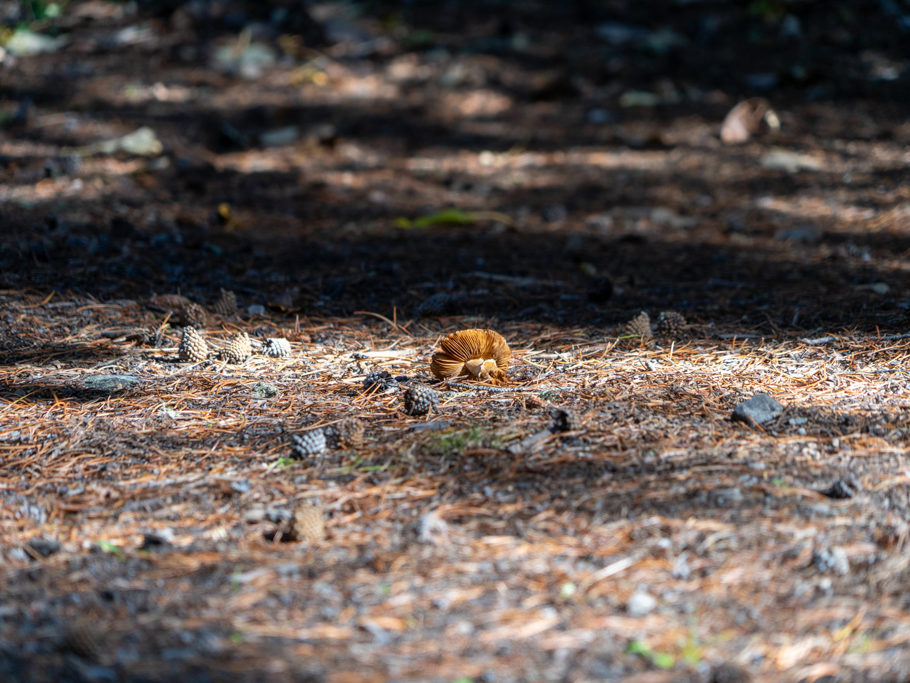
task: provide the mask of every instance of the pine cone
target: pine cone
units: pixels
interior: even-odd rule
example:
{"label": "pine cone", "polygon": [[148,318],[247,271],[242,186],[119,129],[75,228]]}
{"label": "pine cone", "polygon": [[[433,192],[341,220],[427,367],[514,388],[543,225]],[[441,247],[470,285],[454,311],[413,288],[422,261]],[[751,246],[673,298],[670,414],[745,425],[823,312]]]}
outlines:
{"label": "pine cone", "polygon": [[675,311],[663,311],[658,316],[656,322],[655,329],[658,335],[672,339],[677,339],[681,337],[686,328],[687,322],[683,315]]}
{"label": "pine cone", "polygon": [[241,363],[247,359],[252,353],[252,348],[250,338],[244,331],[235,335],[231,340],[228,346],[219,353],[220,359],[229,363]]}
{"label": "pine cone", "polygon": [[195,328],[186,326],[183,330],[182,337],[178,349],[178,357],[180,361],[195,363],[201,362],[208,357],[208,346],[205,340]]}
{"label": "pine cone", "polygon": [[193,303],[191,305],[179,312],[180,315],[186,324],[202,327],[207,327],[210,319],[209,313],[199,304]]}
{"label": "pine cone", "polygon": [[624,336],[628,336],[637,337],[643,339],[651,339],[652,333],[649,315],[643,311],[623,325],[622,331]]}
{"label": "pine cone", "polygon": [[415,312],[418,317],[423,317],[440,316],[452,309],[452,304],[460,297],[444,292],[436,292],[416,306]]}
{"label": "pine cone", "polygon": [[211,308],[214,312],[224,317],[232,317],[236,315],[238,311],[237,301],[235,293],[230,290],[226,290],[221,288],[219,297]]}
{"label": "pine cone", "polygon": [[292,454],[300,458],[307,458],[324,453],[327,447],[327,441],[323,429],[314,429],[292,437]]}
{"label": "pine cone", "polygon": [[65,652],[69,652],[91,662],[100,663],[104,657],[104,646],[99,632],[87,623],[80,622],[69,626],[65,629],[59,649]]}
{"label": "pine cone", "polygon": [[294,515],[293,522],[293,529],[298,540],[313,543],[321,541],[325,538],[325,523],[323,510],[321,506],[309,504],[304,504],[297,508]]}
{"label": "pine cone", "polygon": [[168,312],[170,316],[170,322],[176,325],[190,326],[201,328],[208,326],[209,316],[205,309],[184,296],[176,294],[153,296],[148,303],[149,307],[153,309]]}
{"label": "pine cone", "polygon": [[271,357],[286,357],[290,355],[291,349],[289,341],[284,338],[269,338],[261,345],[260,354]]}
{"label": "pine cone", "polygon": [[438,404],[438,392],[428,387],[419,385],[412,385],[406,389],[403,395],[404,411],[409,415],[414,416],[425,415],[432,409],[436,409]]}
{"label": "pine cone", "polygon": [[364,431],[364,423],[359,419],[355,417],[347,417],[332,426],[332,433],[339,445],[351,446],[355,447],[360,445],[363,441]]}
{"label": "pine cone", "polygon": [[363,382],[363,390],[373,393],[379,393],[391,390],[397,388],[398,384],[388,371],[384,370],[374,370],[367,375]]}

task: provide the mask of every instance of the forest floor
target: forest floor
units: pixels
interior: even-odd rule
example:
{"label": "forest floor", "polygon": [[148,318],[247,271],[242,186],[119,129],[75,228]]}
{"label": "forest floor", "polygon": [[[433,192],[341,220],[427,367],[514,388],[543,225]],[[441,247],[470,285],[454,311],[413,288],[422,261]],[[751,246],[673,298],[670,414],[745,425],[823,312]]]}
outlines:
{"label": "forest floor", "polygon": [[[132,4],[68,2],[61,17],[29,23],[30,30],[66,39],[40,54],[18,56],[8,33],[0,77],[0,677],[12,681],[734,681],[910,681],[910,334],[910,161],[906,35],[878,3],[743,3],[492,3],[484,14],[468,3],[314,5],[317,27],[293,11],[257,18],[253,5],[190,3],[143,15]],[[498,330],[513,348],[506,392],[434,384],[428,360],[445,334],[473,326]],[[237,333],[290,340],[288,356],[181,363],[177,349],[187,320],[215,350]],[[738,100],[765,95],[779,123],[736,145],[720,141],[721,122]],[[687,323],[647,339],[631,335],[626,323],[641,313],[679,312]],[[770,394],[784,409],[760,425],[732,420],[733,408],[758,393]],[[412,386],[434,386],[439,406],[423,417],[404,413],[402,394]],[[320,431],[329,437],[323,453],[300,454],[291,445]],[[216,307],[222,289],[236,293],[238,311]],[[379,369],[393,378],[367,389],[364,378]]]}

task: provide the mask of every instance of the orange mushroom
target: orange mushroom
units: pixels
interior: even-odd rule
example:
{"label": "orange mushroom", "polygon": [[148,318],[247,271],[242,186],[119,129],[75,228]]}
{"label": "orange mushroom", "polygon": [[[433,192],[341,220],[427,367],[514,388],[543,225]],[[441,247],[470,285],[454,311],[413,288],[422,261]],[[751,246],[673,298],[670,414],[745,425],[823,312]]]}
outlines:
{"label": "orange mushroom", "polygon": [[438,378],[443,379],[463,376],[500,384],[505,382],[505,371],[508,367],[511,351],[505,339],[497,332],[487,329],[467,329],[451,333],[440,342],[440,350],[433,355],[431,363],[431,372]]}

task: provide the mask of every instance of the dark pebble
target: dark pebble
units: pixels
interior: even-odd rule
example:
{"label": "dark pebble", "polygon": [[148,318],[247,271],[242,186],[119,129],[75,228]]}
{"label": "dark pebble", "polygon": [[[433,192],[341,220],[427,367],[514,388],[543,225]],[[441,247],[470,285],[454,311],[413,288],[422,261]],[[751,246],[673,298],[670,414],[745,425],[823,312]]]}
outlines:
{"label": "dark pebble", "polygon": [[768,395],[763,393],[758,393],[751,398],[737,405],[734,409],[732,415],[733,420],[741,421],[748,424],[759,425],[770,421],[777,417],[783,410],[782,405]]}
{"label": "dark pebble", "polygon": [[42,557],[48,557],[60,551],[61,545],[57,540],[40,537],[29,540],[27,545],[30,550]]}
{"label": "dark pebble", "polygon": [[830,498],[837,499],[848,499],[854,497],[859,489],[859,486],[854,482],[847,481],[841,478],[837,478],[828,488],[819,491],[824,495]]}

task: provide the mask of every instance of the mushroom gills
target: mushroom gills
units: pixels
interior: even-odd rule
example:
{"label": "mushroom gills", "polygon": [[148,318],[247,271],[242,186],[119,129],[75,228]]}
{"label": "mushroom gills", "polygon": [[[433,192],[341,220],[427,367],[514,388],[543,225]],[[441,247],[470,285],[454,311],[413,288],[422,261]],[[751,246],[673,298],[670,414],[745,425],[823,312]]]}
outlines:
{"label": "mushroom gills", "polygon": [[433,355],[431,363],[431,371],[437,378],[444,379],[460,376],[467,376],[473,379],[498,383],[504,382],[506,378],[505,371],[509,365],[510,350],[503,336],[493,330],[481,329],[468,329],[451,333],[440,342],[440,350]]}

